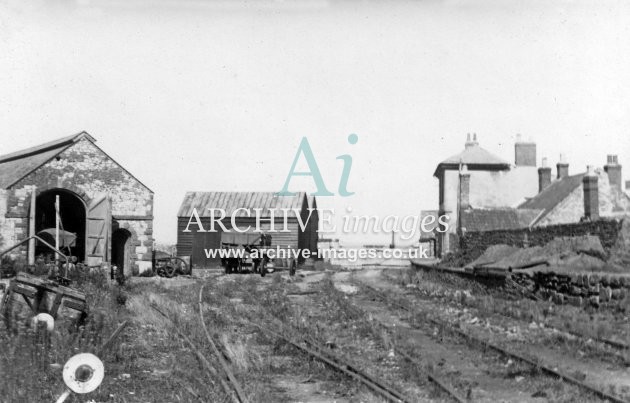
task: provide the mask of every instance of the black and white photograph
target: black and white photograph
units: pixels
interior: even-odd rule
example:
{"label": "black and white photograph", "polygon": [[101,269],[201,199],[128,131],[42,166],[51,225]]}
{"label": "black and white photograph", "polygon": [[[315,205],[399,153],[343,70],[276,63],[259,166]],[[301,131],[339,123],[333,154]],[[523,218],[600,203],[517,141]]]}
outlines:
{"label": "black and white photograph", "polygon": [[597,402],[630,403],[630,177],[623,171],[630,168],[630,2],[619,0],[42,0],[0,0],[0,403],[155,403],[198,402],[236,403]]}

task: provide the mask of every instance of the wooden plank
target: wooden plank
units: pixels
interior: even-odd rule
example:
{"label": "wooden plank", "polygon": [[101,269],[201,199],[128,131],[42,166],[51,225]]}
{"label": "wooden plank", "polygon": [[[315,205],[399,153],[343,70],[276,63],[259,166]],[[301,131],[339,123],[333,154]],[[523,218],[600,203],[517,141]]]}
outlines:
{"label": "wooden plank", "polygon": [[63,300],[63,305],[68,308],[83,312],[87,312],[87,304],[84,302],[75,301],[75,300],[67,298]]}
{"label": "wooden plank", "polygon": [[[69,295],[78,299],[85,300],[85,294],[78,291],[72,288],[67,287],[55,284],[48,280],[44,280],[36,277],[32,277],[20,276],[21,272],[16,279],[14,285],[23,288],[28,287],[32,287],[46,291],[54,293],[62,292],[64,294]],[[30,292],[37,292],[35,291],[30,291],[26,293],[28,294]]]}
{"label": "wooden plank", "polygon": [[22,294],[21,294],[24,300],[31,310],[32,311],[35,313],[36,313],[36,308],[35,310],[31,302],[26,295]]}
{"label": "wooden plank", "polygon": [[49,312],[52,317],[53,315],[53,319],[57,317],[57,313],[61,303],[64,296],[64,294],[62,293],[57,293],[54,300]]}
{"label": "wooden plank", "polygon": [[33,290],[29,288],[23,286],[19,284],[16,284],[13,291],[20,294],[24,295],[30,298],[34,298],[37,294],[37,290]]}

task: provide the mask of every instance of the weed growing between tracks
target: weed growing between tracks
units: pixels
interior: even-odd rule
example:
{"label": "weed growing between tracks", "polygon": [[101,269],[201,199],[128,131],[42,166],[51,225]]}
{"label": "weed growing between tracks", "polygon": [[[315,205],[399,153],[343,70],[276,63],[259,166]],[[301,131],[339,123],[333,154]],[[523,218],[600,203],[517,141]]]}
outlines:
{"label": "weed growing between tracks", "polygon": [[565,345],[569,348],[578,349],[588,358],[602,358],[622,364],[630,362],[630,350],[617,352],[612,356],[601,349],[595,348],[589,338],[598,339],[609,339],[627,342],[630,338],[630,297],[610,309],[588,307],[583,308],[566,305],[557,305],[548,301],[536,301],[524,298],[517,299],[505,293],[498,287],[490,287],[446,273],[411,270],[397,273],[390,277],[394,282],[423,296],[441,300],[447,303],[475,309],[478,316],[487,319],[497,314],[525,322],[532,327],[551,327],[586,337],[575,338],[568,334],[556,334],[541,342],[561,345]]}
{"label": "weed growing between tracks", "polygon": [[[410,271],[396,273],[388,279],[413,292],[406,294],[406,299],[415,294],[431,303],[425,307],[433,306],[434,313],[451,326],[460,327],[468,322],[477,322],[479,328],[467,326],[466,332],[476,333],[484,328],[487,330],[504,326],[515,326],[517,338],[512,339],[502,331],[494,335],[486,334],[483,338],[487,337],[497,345],[510,344],[512,350],[524,351],[526,356],[539,345],[559,351],[569,357],[581,357],[584,363],[599,362],[614,362],[621,369],[626,368],[628,361],[628,351],[619,351],[595,344],[588,338],[595,328],[601,329],[607,325],[604,320],[616,320],[607,329],[616,329],[616,335],[627,333],[627,317],[620,317],[618,308],[609,311],[555,305],[548,302],[513,298],[496,288],[491,288],[444,273]],[[546,396],[554,396],[551,400],[562,399],[568,393],[575,399],[588,399],[588,395],[580,395],[563,383],[551,380],[552,387],[543,387]],[[617,386],[610,385],[602,388],[616,396],[628,396],[628,386]],[[576,370],[568,374],[580,381],[586,378],[586,373]],[[570,332],[586,334],[585,338],[554,330],[561,329]],[[542,332],[544,327],[554,326],[553,330]],[[527,322],[515,325],[515,321],[509,319],[516,319]],[[520,334],[519,327],[527,334]],[[605,337],[611,337],[608,330]]]}

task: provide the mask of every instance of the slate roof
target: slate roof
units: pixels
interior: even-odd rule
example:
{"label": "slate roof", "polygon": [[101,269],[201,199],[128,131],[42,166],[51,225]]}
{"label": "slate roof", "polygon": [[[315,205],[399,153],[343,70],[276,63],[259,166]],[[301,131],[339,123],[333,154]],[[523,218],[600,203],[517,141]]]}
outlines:
{"label": "slate roof", "polygon": [[494,155],[477,144],[475,143],[466,146],[466,147],[463,151],[448,158],[439,163],[434,173],[434,176],[438,177],[440,171],[446,169],[458,169],[460,164],[466,164],[469,168],[482,167],[485,169],[494,169],[501,170],[510,168],[510,164],[506,161]]}
{"label": "slate roof", "polygon": [[538,219],[541,219],[552,211],[558,204],[564,200],[577,188],[581,186],[584,173],[568,176],[554,181],[535,196],[527,200],[517,207],[520,209],[533,209],[544,210]]}
{"label": "slate roof", "polygon": [[[86,132],[82,132],[29,148],[0,156],[0,189],[8,189],[23,178],[55,157],[82,139],[86,139],[93,143],[97,141]],[[148,190],[152,192],[148,187],[102,150],[94,144],[99,150]]]}
{"label": "slate roof", "polygon": [[[200,192],[190,191],[186,193],[178,212],[178,217],[190,218],[195,207],[200,217],[209,217],[210,212],[207,208],[222,209],[226,211],[226,217],[231,217],[235,210],[239,208],[248,209],[254,218],[253,208],[262,208],[260,217],[270,217],[270,209],[281,209],[285,208],[290,209],[288,216],[295,217],[293,209],[301,209],[306,196],[306,192],[300,192],[293,196],[279,196],[274,192]],[[235,217],[246,217],[249,215],[245,211],[239,210]],[[282,211],[275,211],[275,217],[281,217]]]}
{"label": "slate roof", "polygon": [[91,141],[95,141],[90,135],[85,132],[80,133],[58,139],[50,142],[26,149],[0,156],[0,188],[7,189],[34,170],[50,160],[76,142],[86,137]]}
{"label": "slate roof", "polygon": [[462,211],[460,217],[460,226],[466,229],[466,231],[484,231],[525,228],[529,226],[538,216],[542,210],[534,209],[495,208],[492,209],[467,209]]}

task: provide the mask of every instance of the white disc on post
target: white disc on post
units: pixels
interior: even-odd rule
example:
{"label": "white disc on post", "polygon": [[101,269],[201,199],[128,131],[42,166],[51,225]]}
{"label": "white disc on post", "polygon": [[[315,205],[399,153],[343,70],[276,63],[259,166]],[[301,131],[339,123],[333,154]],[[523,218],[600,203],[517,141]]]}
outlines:
{"label": "white disc on post", "polygon": [[101,384],[104,378],[104,366],[101,360],[91,353],[81,353],[70,358],[66,363],[63,370],[63,380],[69,389],[76,393],[83,394],[92,392]]}
{"label": "white disc on post", "polygon": [[42,322],[46,324],[46,330],[50,332],[54,329],[54,319],[50,314],[46,313],[40,313],[36,315],[31,319],[31,324],[33,328],[37,329],[39,325],[39,323],[43,323]]}

